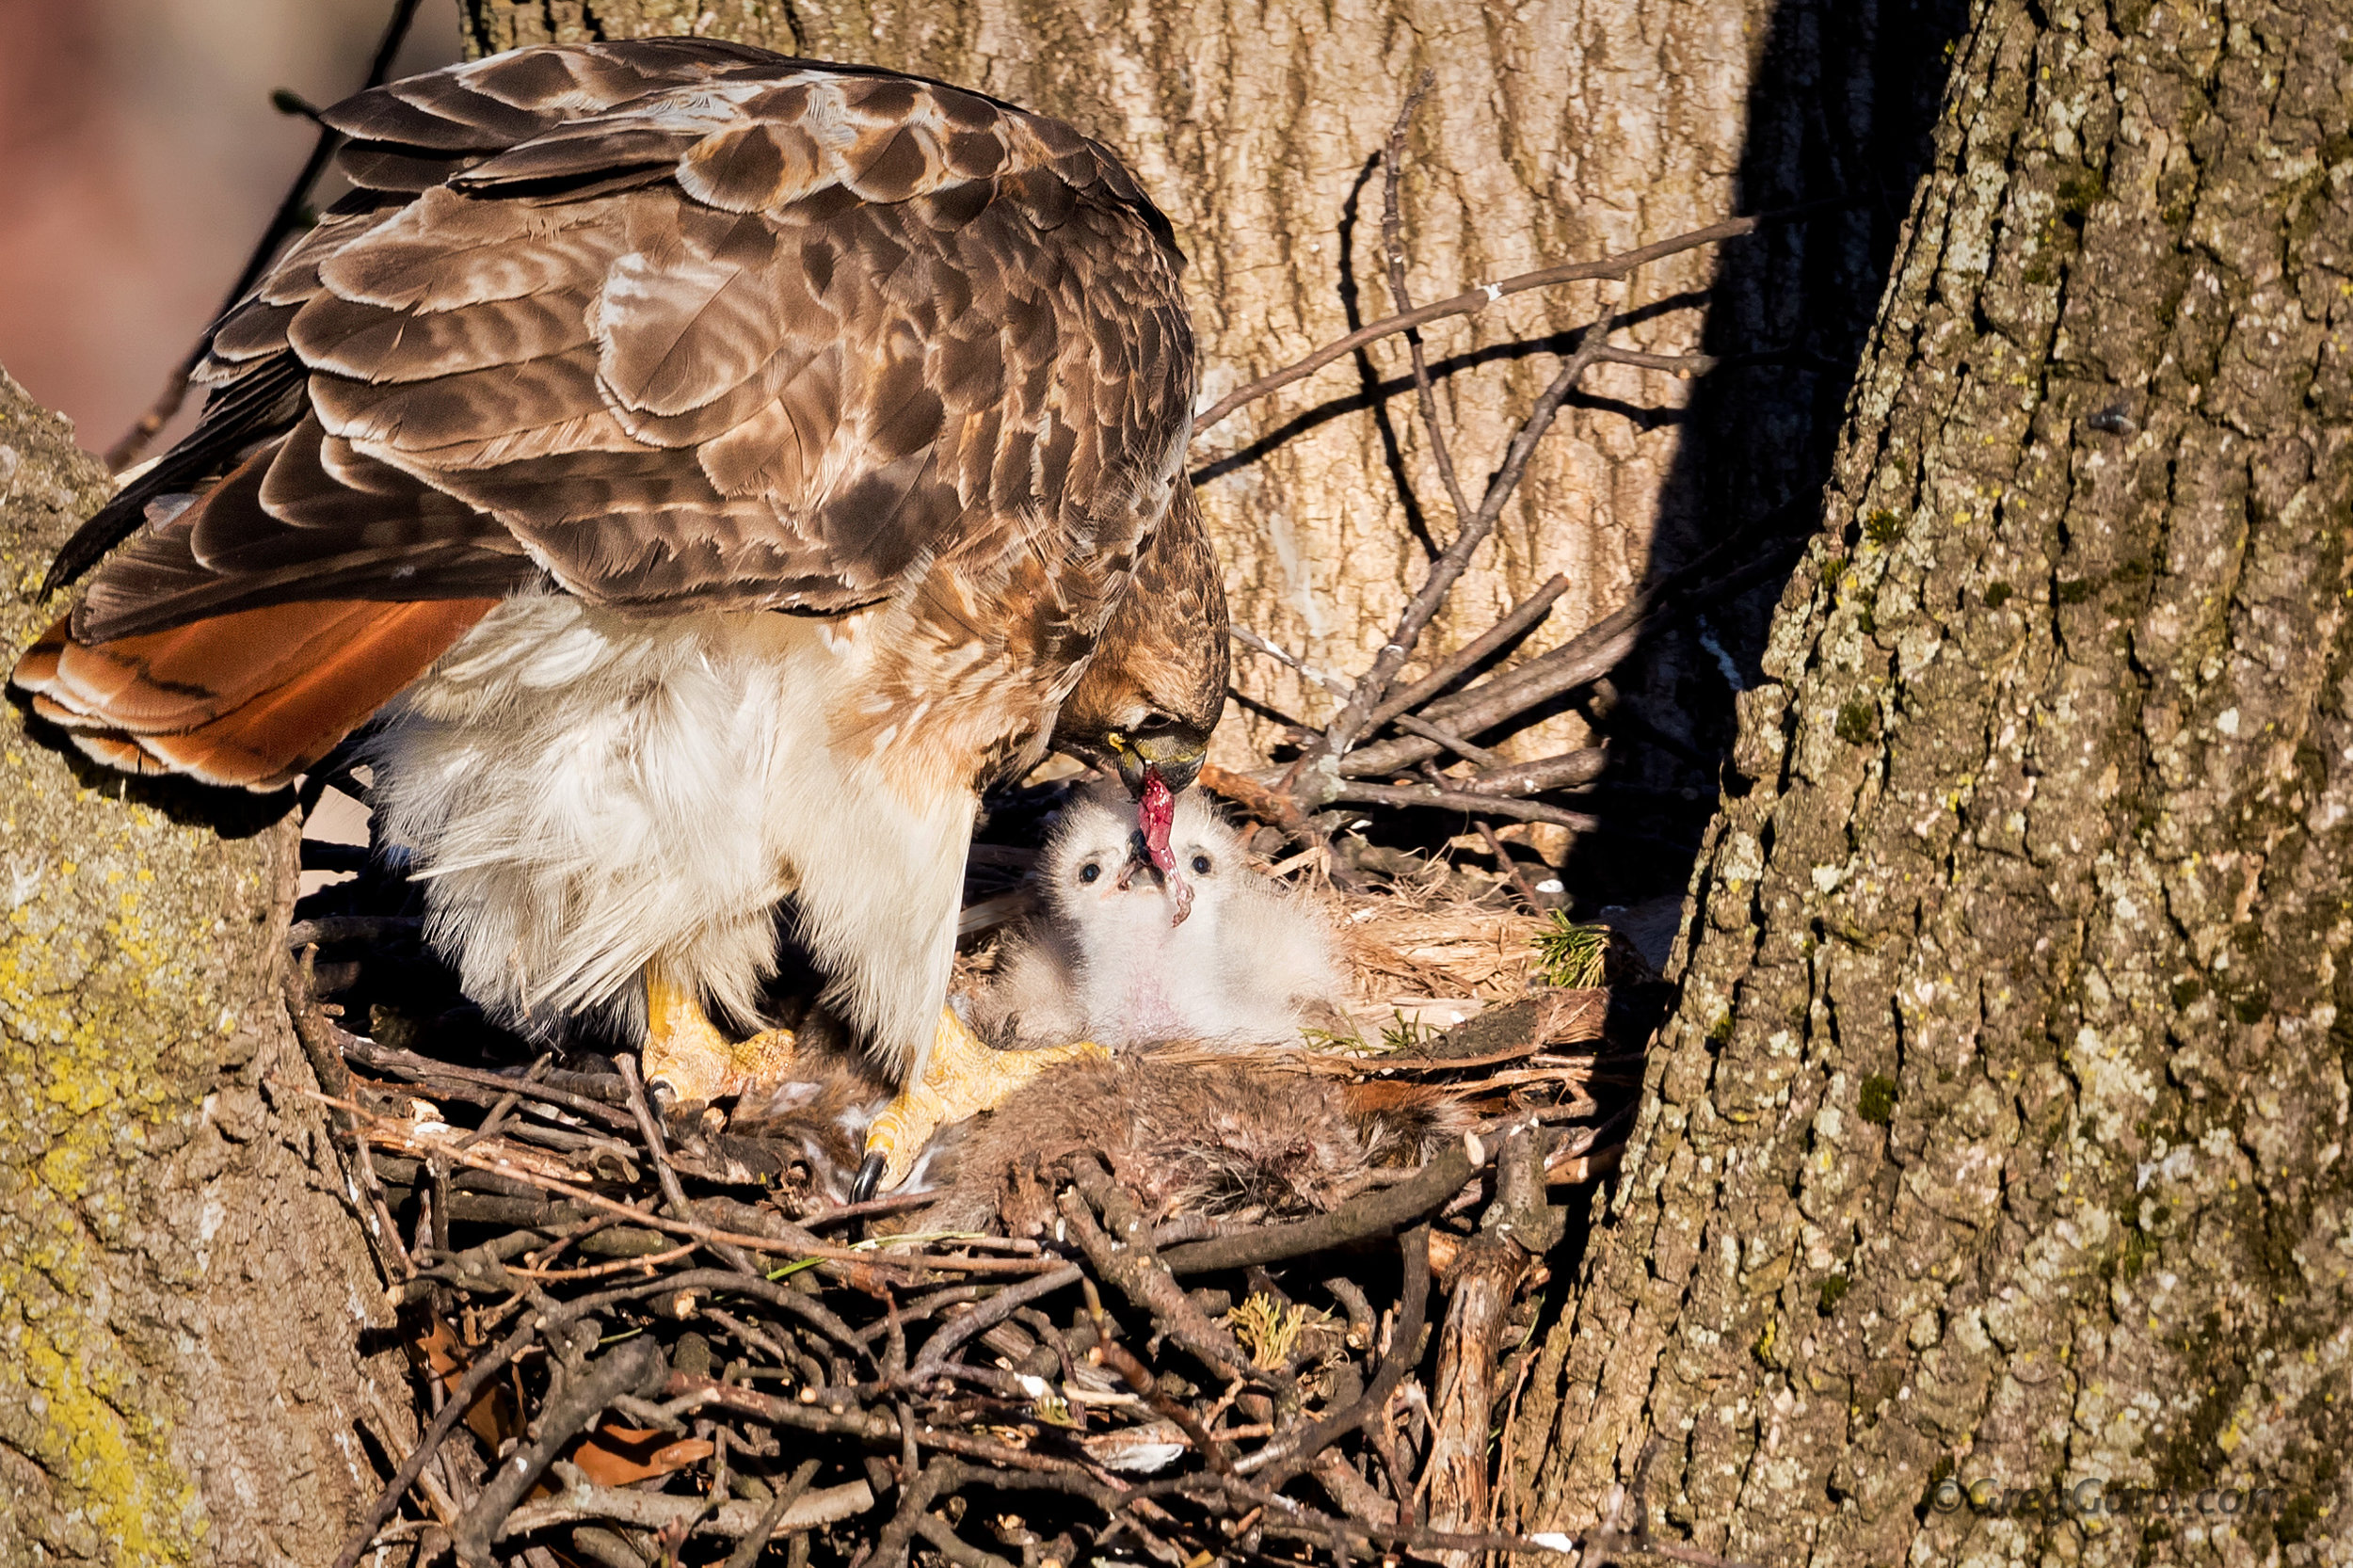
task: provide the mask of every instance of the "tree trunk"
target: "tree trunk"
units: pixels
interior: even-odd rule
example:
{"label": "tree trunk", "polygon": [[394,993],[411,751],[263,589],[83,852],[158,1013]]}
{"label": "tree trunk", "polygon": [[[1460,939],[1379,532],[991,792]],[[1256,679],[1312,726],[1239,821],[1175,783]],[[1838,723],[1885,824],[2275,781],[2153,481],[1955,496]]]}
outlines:
{"label": "tree trunk", "polygon": [[[365,1356],[354,1340],[390,1321],[383,1290],[340,1195],[344,1184],[314,1105],[298,1097],[313,1078],[291,1037],[280,987],[280,944],[296,881],[296,838],[282,797],[221,800],[188,788],[130,781],[66,756],[11,702],[0,722],[6,909],[0,916],[0,1562],[317,1562],[333,1533],[380,1484],[370,1446],[412,1434],[399,1358]],[[72,433],[0,373],[0,646],[12,657],[59,609],[32,596],[56,545],[109,493],[104,470],[73,447]]]}
{"label": "tree trunk", "polygon": [[2353,462],[2353,37],[2327,0],[2087,6],[1986,0],[1966,40],[1827,492],[1827,529],[1785,594],[1699,873],[1679,956],[1680,1003],[1655,1050],[1626,1176],[1545,1351],[1514,1436],[1526,1528],[1580,1529],[1600,1518],[1756,1562],[2338,1560],[2353,1443],[2353,1184],[2347,1176],[2353,760],[2346,546]]}
{"label": "tree trunk", "polygon": [[[1119,150],[1175,222],[1186,251],[1208,401],[1394,310],[1385,280],[1378,153],[1408,88],[1425,67],[1437,84],[1414,124],[1402,197],[1409,283],[1417,303],[1559,260],[1593,258],[1769,204],[1802,200],[1883,164],[1897,193],[1917,172],[1911,105],[1924,94],[1881,72],[1875,5],[1838,0],[1844,32],[1801,40],[1770,104],[1752,106],[1753,65],[1776,32],[1773,0],[1550,0],[1507,8],[1473,0],[1364,0],[1339,10],[1301,0],[1232,8],[1124,5],[1117,0],[676,4],[659,0],[467,0],[472,49],[688,31],[945,77],[1067,119]],[[1896,213],[1870,205],[1748,243],[1708,311],[1719,257],[1694,250],[1617,283],[1531,292],[1431,330],[1430,353],[1449,442],[1473,506],[1508,440],[1579,330],[1604,304],[1632,313],[1613,342],[1666,355],[1696,350],[1794,349],[1796,360],[1722,372],[1702,421],[1725,437],[1696,458],[1682,442],[1692,385],[1665,373],[1606,364],[1590,373],[1422,650],[1433,657],[1459,645],[1558,570],[1574,584],[1525,651],[1550,648],[1621,603],[1651,566],[1655,535],[1675,559],[1732,525],[1818,488],[1840,400],[1893,240]],[[1194,460],[1237,621],[1330,670],[1353,675],[1388,638],[1406,596],[1456,525],[1415,411],[1403,342],[1394,338],[1241,410],[1197,440]],[[1283,739],[1279,714],[1322,723],[1333,699],[1287,667],[1242,655],[1236,680],[1246,700],[1221,736],[1225,760],[1240,766]],[[1565,714],[1515,748],[1532,757],[1585,742],[1583,721]],[[1769,153],[1744,163],[1743,136],[1752,120],[1770,127]],[[1898,21],[1954,9],[1952,0],[1890,6]],[[1701,654],[1712,708],[1727,704],[1715,662]],[[1692,719],[1673,701],[1654,716],[1680,735]],[[1908,38],[1930,57],[1950,28]],[[1747,487],[1709,475],[1737,457]]]}

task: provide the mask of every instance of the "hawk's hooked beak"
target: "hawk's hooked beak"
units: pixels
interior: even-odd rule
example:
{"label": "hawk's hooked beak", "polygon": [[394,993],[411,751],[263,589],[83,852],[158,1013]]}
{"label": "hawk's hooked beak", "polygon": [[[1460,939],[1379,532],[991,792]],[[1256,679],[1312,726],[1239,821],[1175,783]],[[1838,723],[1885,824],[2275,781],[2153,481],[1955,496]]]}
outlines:
{"label": "hawk's hooked beak", "polygon": [[1156,771],[1172,793],[1181,793],[1196,778],[1206,756],[1208,739],[1181,727],[1133,736],[1113,732],[1104,737],[1123,781],[1133,796],[1142,797],[1149,771]]}

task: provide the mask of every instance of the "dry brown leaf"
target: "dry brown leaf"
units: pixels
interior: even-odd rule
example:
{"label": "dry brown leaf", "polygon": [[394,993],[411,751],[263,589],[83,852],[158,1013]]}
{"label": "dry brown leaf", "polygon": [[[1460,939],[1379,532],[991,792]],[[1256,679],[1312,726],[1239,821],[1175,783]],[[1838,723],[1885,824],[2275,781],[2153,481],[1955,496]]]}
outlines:
{"label": "dry brown leaf", "polygon": [[[447,1320],[436,1318],[429,1331],[411,1338],[407,1346],[413,1361],[440,1384],[445,1393],[456,1391],[472,1359],[461,1353],[465,1349]],[[494,1451],[508,1439],[520,1436],[524,1426],[511,1390],[503,1383],[495,1383],[482,1392],[464,1415],[464,1425]]]}
{"label": "dry brown leaf", "polygon": [[667,1475],[710,1458],[714,1450],[712,1441],[698,1438],[675,1438],[657,1429],[632,1429],[606,1423],[585,1435],[574,1445],[568,1458],[599,1485],[617,1486]]}

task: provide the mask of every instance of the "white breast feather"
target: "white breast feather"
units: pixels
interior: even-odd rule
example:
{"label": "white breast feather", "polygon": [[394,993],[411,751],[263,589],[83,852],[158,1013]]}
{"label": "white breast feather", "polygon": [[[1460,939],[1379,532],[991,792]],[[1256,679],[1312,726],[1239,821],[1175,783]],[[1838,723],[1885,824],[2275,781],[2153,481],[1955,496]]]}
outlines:
{"label": "white breast feather", "polygon": [[516,598],[497,608],[392,706],[370,750],[385,838],[409,851],[425,891],[430,941],[457,964],[469,997],[513,1020],[552,1025],[572,1015],[638,1016],[641,970],[657,961],[741,1021],[754,1018],[760,983],[774,971],[773,906],[797,888],[802,937],[836,980],[833,998],[895,1068],[928,1041],[948,979],[973,801],[961,792],[911,800],[876,764],[829,744],[826,716],[866,676],[868,652],[855,616],[840,626],[773,614],[627,616],[554,594]]}

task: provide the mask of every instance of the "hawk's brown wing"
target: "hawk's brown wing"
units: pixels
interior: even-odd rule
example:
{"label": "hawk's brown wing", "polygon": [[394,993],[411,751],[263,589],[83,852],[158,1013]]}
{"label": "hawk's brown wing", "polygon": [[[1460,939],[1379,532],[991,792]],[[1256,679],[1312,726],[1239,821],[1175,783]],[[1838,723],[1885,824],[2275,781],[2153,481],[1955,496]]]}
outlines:
{"label": "hawk's brown wing", "polygon": [[220,326],[200,376],[218,388],[199,438],[84,530],[60,564],[96,553],[150,503],[211,472],[228,475],[105,564],[72,621],[75,640],[95,643],[277,602],[493,598],[543,573],[577,596],[615,605],[836,610],[886,597],[919,562],[1020,551],[1075,573],[1089,641],[1165,501],[1193,392],[1191,346],[1167,227],[1109,152],[1060,124],[937,83],[783,58],[743,47],[670,40],[522,51],[370,90],[328,114],[355,139],[343,161],[360,189],[303,239]]}

